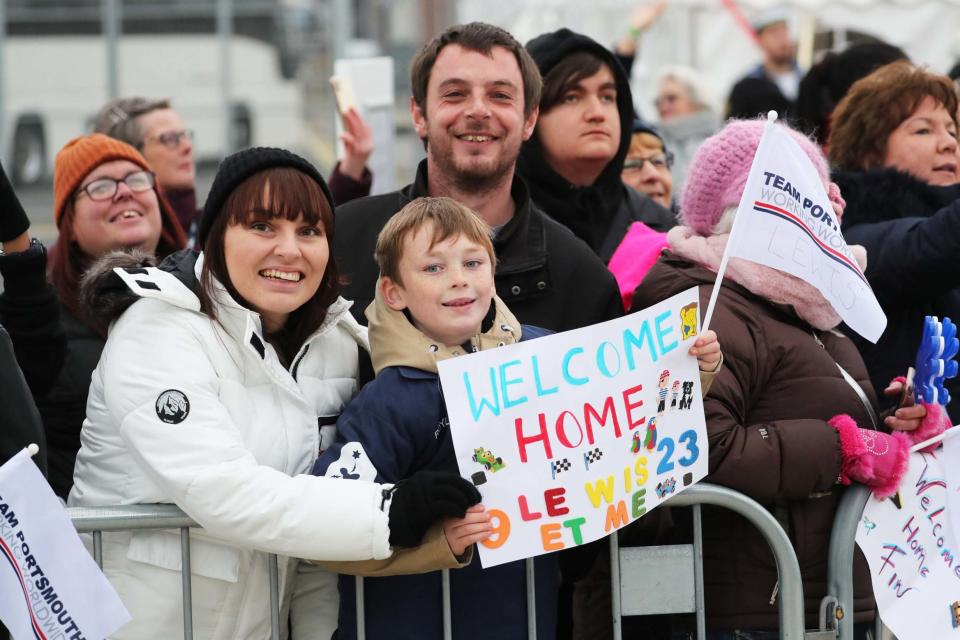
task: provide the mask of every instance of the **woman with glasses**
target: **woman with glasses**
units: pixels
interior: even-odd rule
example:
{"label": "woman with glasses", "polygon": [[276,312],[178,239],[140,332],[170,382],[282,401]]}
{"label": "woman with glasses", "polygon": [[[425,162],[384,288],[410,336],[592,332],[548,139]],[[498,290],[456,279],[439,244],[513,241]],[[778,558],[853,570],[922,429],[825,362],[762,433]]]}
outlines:
{"label": "woman with glasses", "polygon": [[649,197],[662,206],[676,213],[676,208],[673,199],[673,181],[671,170],[674,160],[673,153],[667,149],[660,133],[655,129],[638,118],[634,120],[630,145],[621,176],[624,183]]}
{"label": "woman with glasses", "polygon": [[185,127],[183,121],[167,100],[152,100],[136,97],[116,99],[104,106],[97,114],[94,125],[94,130],[129,144],[141,152],[155,173],[160,192],[170,204],[183,228],[191,239],[195,237],[195,226],[199,217],[195,188],[196,172],[193,154],[193,132]]}
{"label": "woman with glasses", "polygon": [[65,499],[70,489],[91,377],[104,345],[105,329],[96,328],[80,305],[78,297],[81,278],[96,259],[113,250],[135,248],[163,257],[186,246],[186,237],[175,215],[157,192],[155,177],[143,156],[131,146],[100,134],[74,138],[57,155],[54,168],[54,216],[60,236],[48,255],[44,246],[28,234],[29,223],[16,197],[0,170],[0,240],[3,244],[0,268],[5,290],[0,295],[0,318],[11,336],[15,350],[41,414],[48,443],[49,480],[56,493]]}

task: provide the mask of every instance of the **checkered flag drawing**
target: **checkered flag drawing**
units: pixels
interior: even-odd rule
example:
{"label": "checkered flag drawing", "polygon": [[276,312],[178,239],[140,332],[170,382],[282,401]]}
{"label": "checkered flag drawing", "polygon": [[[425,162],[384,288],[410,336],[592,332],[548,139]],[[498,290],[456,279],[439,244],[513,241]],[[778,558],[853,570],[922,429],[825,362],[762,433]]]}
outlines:
{"label": "checkered flag drawing", "polygon": [[592,450],[584,453],[583,456],[585,467],[588,471],[590,464],[595,463],[601,459],[604,453],[597,447]]}
{"label": "checkered flag drawing", "polygon": [[550,463],[551,471],[552,478],[555,479],[558,474],[562,472],[570,469],[572,465],[568,459],[564,458]]}

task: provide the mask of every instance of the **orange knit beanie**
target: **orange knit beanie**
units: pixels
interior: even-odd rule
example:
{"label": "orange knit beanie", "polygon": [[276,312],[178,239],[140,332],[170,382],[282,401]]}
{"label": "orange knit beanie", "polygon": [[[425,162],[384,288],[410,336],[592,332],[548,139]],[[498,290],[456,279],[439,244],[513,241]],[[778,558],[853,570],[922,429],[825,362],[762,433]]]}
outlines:
{"label": "orange knit beanie", "polygon": [[117,160],[127,160],[147,170],[151,170],[145,158],[133,147],[123,142],[98,133],[76,137],[69,141],[57,154],[54,167],[54,218],[58,227],[67,203],[78,189],[83,179],[96,167],[108,161]]}

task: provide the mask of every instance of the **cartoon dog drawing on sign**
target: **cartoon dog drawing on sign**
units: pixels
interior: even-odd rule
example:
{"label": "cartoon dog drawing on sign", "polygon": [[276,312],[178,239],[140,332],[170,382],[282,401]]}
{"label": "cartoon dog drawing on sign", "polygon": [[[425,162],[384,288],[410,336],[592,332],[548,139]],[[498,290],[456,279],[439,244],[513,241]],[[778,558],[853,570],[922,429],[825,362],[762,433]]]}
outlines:
{"label": "cartoon dog drawing on sign", "polygon": [[698,304],[695,302],[682,307],[680,311],[681,325],[681,330],[682,340],[698,335]]}
{"label": "cartoon dog drawing on sign", "polygon": [[682,410],[684,409],[688,409],[692,406],[693,396],[693,381],[684,381],[682,384],[682,395],[679,404],[678,409]]}

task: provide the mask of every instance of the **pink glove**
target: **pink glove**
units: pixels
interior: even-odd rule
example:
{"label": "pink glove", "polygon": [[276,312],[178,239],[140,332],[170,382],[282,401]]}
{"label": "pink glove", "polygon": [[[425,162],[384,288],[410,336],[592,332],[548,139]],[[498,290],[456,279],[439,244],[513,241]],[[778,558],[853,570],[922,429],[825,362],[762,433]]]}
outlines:
{"label": "pink glove", "polygon": [[[946,412],[944,407],[938,403],[929,404],[925,402],[920,402],[926,408],[926,414],[922,420],[918,428],[910,432],[906,432],[910,439],[912,444],[916,444],[943,433],[946,429],[952,426],[950,418]],[[929,453],[941,445],[938,441],[919,451],[925,453]]]}
{"label": "pink glove", "polygon": [[909,438],[901,432],[890,434],[858,427],[855,421],[849,415],[837,415],[827,422],[839,433],[841,443],[842,461],[840,479],[843,484],[849,484],[853,481],[869,486],[877,498],[885,498],[895,494],[908,465],[909,451],[911,444]]}

